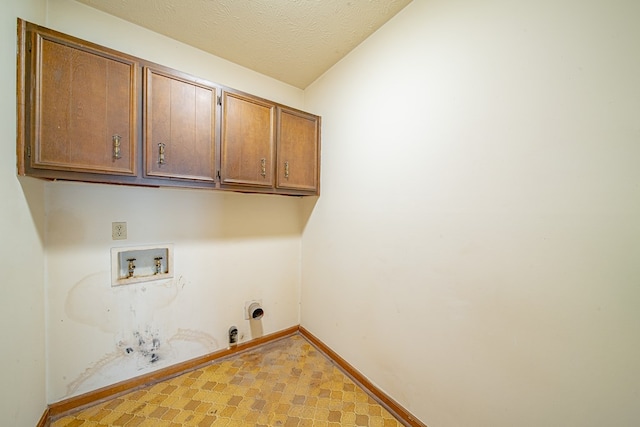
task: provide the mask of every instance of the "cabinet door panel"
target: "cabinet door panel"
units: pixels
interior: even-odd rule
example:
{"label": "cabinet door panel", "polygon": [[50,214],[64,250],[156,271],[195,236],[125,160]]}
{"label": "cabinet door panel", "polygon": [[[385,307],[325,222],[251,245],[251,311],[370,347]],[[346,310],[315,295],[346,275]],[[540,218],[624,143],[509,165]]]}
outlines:
{"label": "cabinet door panel", "polygon": [[36,80],[34,110],[35,117],[32,167],[38,168],[92,172],[127,175],[135,175],[136,71],[135,64],[123,58],[114,57],[94,50],[84,49],[36,34],[35,64]]}
{"label": "cabinet door panel", "polygon": [[195,83],[187,79],[147,68],[146,73],[146,115],[145,119],[146,175],[151,176],[208,181],[215,181],[215,111],[216,89]]}
{"label": "cabinet door panel", "polygon": [[277,157],[278,161],[277,172],[277,188],[310,191],[317,191],[318,185],[319,133],[319,117],[283,108],[279,108],[278,115],[279,128]]}
{"label": "cabinet door panel", "polygon": [[223,107],[221,153],[221,178],[223,184],[235,184],[262,187],[273,187],[275,124],[275,105],[259,99],[224,91],[223,100]]}

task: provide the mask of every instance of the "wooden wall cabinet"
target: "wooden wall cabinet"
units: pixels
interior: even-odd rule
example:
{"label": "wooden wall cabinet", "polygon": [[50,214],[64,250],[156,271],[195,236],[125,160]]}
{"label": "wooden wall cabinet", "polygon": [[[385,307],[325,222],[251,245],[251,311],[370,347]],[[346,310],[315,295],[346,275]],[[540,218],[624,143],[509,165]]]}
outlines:
{"label": "wooden wall cabinet", "polygon": [[274,156],[276,131],[275,124],[275,104],[244,94],[224,91],[222,97],[221,164],[221,184],[273,188],[274,184]]}
{"label": "wooden wall cabinet", "polygon": [[199,82],[195,79],[178,72],[145,67],[144,117],[145,127],[144,139],[145,157],[145,176],[214,182],[216,177],[216,164],[215,147],[217,88]]}
{"label": "wooden wall cabinet", "polygon": [[318,192],[319,170],[319,155],[320,117],[283,107],[278,107],[277,170],[276,189],[296,190],[314,192]]}
{"label": "wooden wall cabinet", "polygon": [[50,34],[34,32],[29,34],[27,42],[30,58],[30,79],[28,86],[33,97],[29,108],[31,140],[27,150],[31,168],[136,176],[136,159],[137,81],[137,66],[130,58],[111,52],[97,50],[58,38]]}
{"label": "wooden wall cabinet", "polygon": [[272,188],[277,192],[289,192],[317,194],[319,190],[319,158],[320,118],[314,115],[286,107],[244,94],[225,92],[222,97],[222,128],[221,149],[222,153],[221,180],[222,185],[235,185]]}
{"label": "wooden wall cabinet", "polygon": [[23,21],[18,19],[18,86],[17,95],[18,125],[18,174],[41,178],[146,186],[175,186],[302,196],[319,194],[320,117],[294,109],[220,85]]}

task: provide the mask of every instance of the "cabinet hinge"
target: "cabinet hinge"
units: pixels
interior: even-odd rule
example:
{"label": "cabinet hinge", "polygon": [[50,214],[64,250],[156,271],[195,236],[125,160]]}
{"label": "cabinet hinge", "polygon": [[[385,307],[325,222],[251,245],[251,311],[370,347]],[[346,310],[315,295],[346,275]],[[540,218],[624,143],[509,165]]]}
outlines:
{"label": "cabinet hinge", "polygon": [[219,96],[217,98],[217,103],[218,105],[222,105],[222,98],[223,97]]}
{"label": "cabinet hinge", "polygon": [[28,39],[27,44],[27,49],[30,54],[32,51],[32,40],[30,39]]}
{"label": "cabinet hinge", "polygon": [[31,146],[29,145],[27,145],[26,150],[27,157],[31,157]]}
{"label": "cabinet hinge", "polygon": [[219,169],[216,174],[217,179],[220,181],[221,179],[221,174]]}

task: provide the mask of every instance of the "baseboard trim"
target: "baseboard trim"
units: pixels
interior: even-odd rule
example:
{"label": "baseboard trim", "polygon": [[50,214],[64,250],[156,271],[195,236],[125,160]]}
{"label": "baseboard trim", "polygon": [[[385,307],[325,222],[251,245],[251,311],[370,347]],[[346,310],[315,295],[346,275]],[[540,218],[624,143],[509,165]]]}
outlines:
{"label": "baseboard trim", "polygon": [[300,325],[299,330],[300,334],[333,361],[350,377],[364,389],[368,391],[379,403],[410,427],[428,427],[407,410],[381,390],[339,355],[306,329]]}
{"label": "baseboard trim", "polygon": [[107,399],[115,397],[158,382],[166,380],[196,369],[217,360],[246,351],[265,344],[294,334],[298,332],[298,326],[294,326],[238,345],[232,348],[225,349],[196,358],[127,380],[57,402],[49,405],[42,417],[46,420],[43,424],[39,422],[38,427],[45,426],[52,420]]}
{"label": "baseboard trim", "polygon": [[196,358],[143,375],[48,405],[36,427],[47,427],[54,420],[73,412],[111,398],[134,391],[140,388],[160,382],[194,370],[213,362],[298,333],[327,356],[346,374],[395,416],[406,425],[412,427],[428,427],[411,413],[377,387],[356,369],[323,342],[302,326],[295,326],[250,341],[231,348],[225,349]]}
{"label": "baseboard trim", "polygon": [[36,426],[37,427],[46,427],[49,425],[50,417],[50,411],[48,407],[47,407],[44,412]]}

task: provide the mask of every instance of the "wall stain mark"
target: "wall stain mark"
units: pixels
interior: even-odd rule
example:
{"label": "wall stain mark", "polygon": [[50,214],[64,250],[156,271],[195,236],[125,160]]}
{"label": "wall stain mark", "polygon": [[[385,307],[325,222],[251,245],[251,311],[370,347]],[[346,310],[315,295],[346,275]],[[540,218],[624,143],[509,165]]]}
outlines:
{"label": "wall stain mark", "polygon": [[216,350],[220,347],[217,340],[211,335],[207,333],[201,331],[179,328],[175,334],[170,337],[167,341],[169,343],[176,341],[184,341],[198,343],[205,347],[208,351],[212,351]]}
{"label": "wall stain mark", "polygon": [[114,351],[116,352],[109,353],[102,358],[84,371],[79,377],[72,382],[67,385],[67,396],[74,394],[85,381],[92,377],[99,372],[108,365],[121,358],[122,356],[121,351]]}
{"label": "wall stain mark", "polygon": [[158,333],[148,326],[143,332],[137,331],[131,332],[131,339],[117,342],[115,351],[109,353],[87,368],[73,381],[67,385],[67,396],[75,394],[85,382],[99,374],[108,375],[109,371],[121,365],[123,369],[134,366],[137,371],[149,368],[170,354],[172,349],[180,347],[179,341],[196,343],[204,347],[204,353],[214,351],[219,348],[218,342],[211,334],[197,330],[179,329],[163,345]]}

